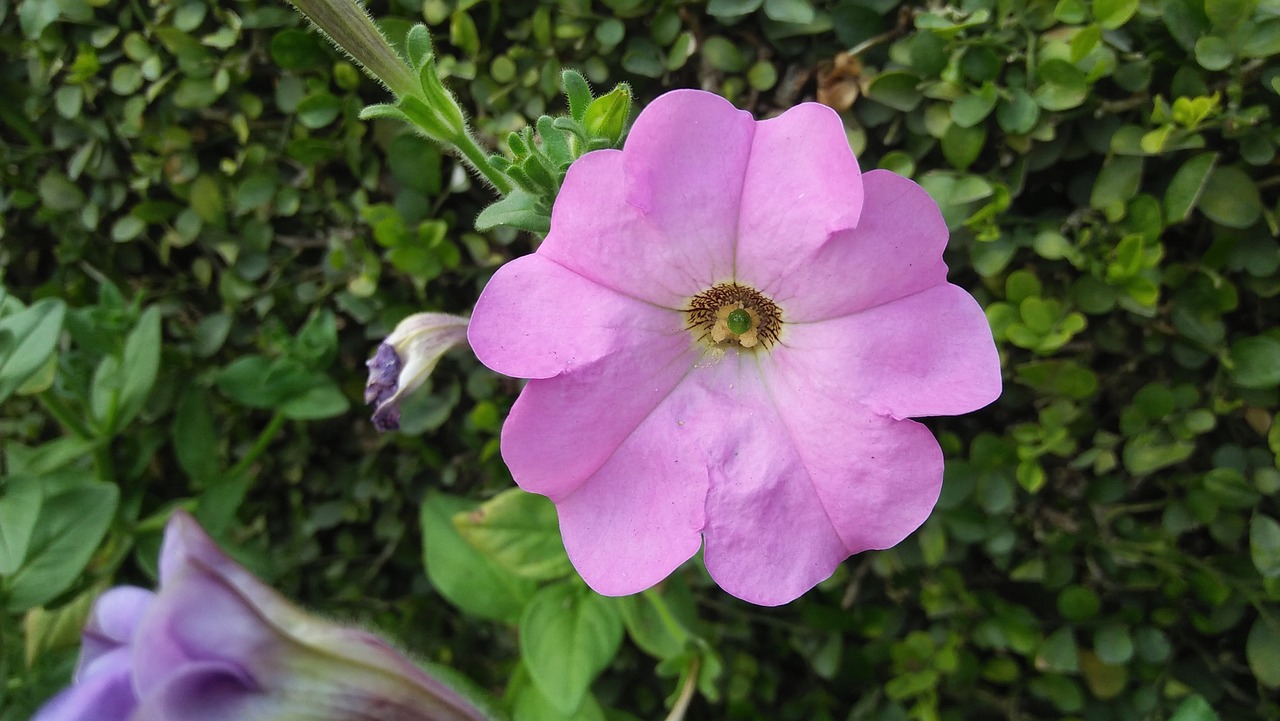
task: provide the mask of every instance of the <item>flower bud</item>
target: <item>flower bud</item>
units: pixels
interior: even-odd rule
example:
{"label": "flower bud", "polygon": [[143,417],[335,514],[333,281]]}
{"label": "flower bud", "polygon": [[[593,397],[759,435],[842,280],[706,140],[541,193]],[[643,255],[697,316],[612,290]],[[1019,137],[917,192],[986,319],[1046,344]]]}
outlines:
{"label": "flower bud", "polygon": [[112,588],[97,601],[85,631],[81,659],[74,685],[47,704],[32,721],[216,721],[485,721],[491,715],[466,695],[421,669],[375,635],[307,615],[222,553],[189,515],[178,511],[168,523],[160,561],[160,589],[156,594],[133,588]]}
{"label": "flower bud", "polygon": [[417,313],[409,316],[400,322],[394,330],[378,348],[374,356],[366,363],[370,371],[365,393],[365,403],[375,406],[372,418],[375,427],[382,432],[399,428],[400,409],[399,405],[404,396],[420,387],[431,374],[439,360],[449,349],[467,342],[468,318],[440,313]]}

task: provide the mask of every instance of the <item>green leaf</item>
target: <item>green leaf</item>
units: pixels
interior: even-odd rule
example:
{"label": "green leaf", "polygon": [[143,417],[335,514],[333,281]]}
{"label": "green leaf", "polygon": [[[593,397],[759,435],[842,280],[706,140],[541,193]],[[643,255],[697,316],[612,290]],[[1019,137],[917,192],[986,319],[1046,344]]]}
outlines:
{"label": "green leaf", "polygon": [[748,62],[740,47],[728,38],[721,35],[714,35],[704,39],[701,54],[710,66],[727,73],[740,73],[745,69]]}
{"label": "green leaf", "polygon": [[1124,205],[1137,194],[1142,179],[1143,157],[1117,155],[1111,157],[1099,173],[1090,196],[1090,207],[1097,209],[1105,209],[1116,204]]}
{"label": "green leaf", "polygon": [[918,87],[920,83],[920,78],[913,74],[903,71],[889,71],[876,76],[871,82],[867,89],[867,97],[901,112],[910,112],[918,106],[924,97]]}
{"label": "green leaf", "polygon": [[765,14],[769,19],[781,22],[805,25],[813,22],[816,16],[816,12],[813,6],[806,0],[764,0],[763,6]]}
{"label": "green leaf", "polygon": [[1264,578],[1273,578],[1280,577],[1280,523],[1268,516],[1258,513],[1252,519],[1250,525],[1250,547],[1251,555],[1254,565]]}
{"label": "green leaf", "polygon": [[571,118],[581,123],[585,117],[586,109],[592,101],[592,93],[589,85],[583,75],[575,70],[565,69],[562,73],[562,83],[569,105]]}
{"label": "green leaf", "polygon": [[1082,104],[1088,95],[1088,86],[1084,73],[1074,65],[1062,59],[1050,58],[1040,63],[1037,69],[1037,76],[1041,84],[1035,90],[1033,95],[1039,107],[1051,111],[1060,111],[1072,109]]}
{"label": "green leaf", "polygon": [[1153,431],[1137,434],[1125,443],[1122,454],[1122,458],[1125,468],[1134,475],[1144,475],[1183,461],[1190,457],[1196,448],[1193,442],[1169,439]]}
{"label": "green leaf", "polygon": [[1138,0],[1093,0],[1093,14],[1099,25],[1108,30],[1114,30],[1124,25],[1131,18],[1138,8],[1139,4]]}
{"label": "green leaf", "polygon": [[762,6],[764,0],[710,0],[707,5],[707,13],[718,18],[736,18],[754,12]]}
{"label": "green leaf", "polygon": [[1261,389],[1270,388],[1280,385],[1280,340],[1270,336],[1255,336],[1240,340],[1233,344],[1230,350],[1231,366],[1229,373],[1234,383],[1245,388]]}
{"label": "green leaf", "polygon": [[661,660],[674,659],[687,651],[693,635],[690,630],[696,622],[697,616],[693,597],[687,585],[669,579],[658,589],[653,589],[619,599],[625,628],[632,641],[646,653]]}
{"label": "green leaf", "polygon": [[405,38],[404,47],[410,66],[416,71],[421,70],[425,64],[431,61],[434,56],[429,30],[424,24],[418,23],[409,29]]}
{"label": "green leaf", "polygon": [[1251,17],[1257,4],[1257,0],[1204,0],[1205,13],[1216,29],[1227,31],[1233,30]]}
{"label": "green leaf", "polygon": [[1127,625],[1107,625],[1098,630],[1094,636],[1094,650],[1099,660],[1108,665],[1117,666],[1127,664],[1134,654],[1134,644]]}
{"label": "green leaf", "polygon": [[1232,45],[1226,40],[1218,36],[1208,35],[1198,39],[1195,44],[1194,51],[1197,62],[1207,70],[1220,71],[1229,67],[1234,59],[1234,51]]}
{"label": "green leaf", "polygon": [[1080,652],[1080,671],[1090,691],[1096,698],[1104,700],[1112,699],[1118,696],[1123,692],[1128,681],[1129,674],[1127,666],[1108,663],[1099,658],[1097,654],[1091,651],[1085,650]]}
{"label": "green leaf", "polygon": [[592,694],[586,694],[577,708],[567,714],[562,710],[540,690],[536,684],[525,681],[516,692],[512,713],[513,721],[606,721],[605,712]]}
{"label": "green leaf", "polygon": [[956,125],[966,128],[972,127],[983,121],[991,112],[995,108],[997,97],[993,87],[989,85],[984,87],[982,92],[974,92],[968,93],[956,100],[952,105],[950,110],[951,118]]}
{"label": "green leaf", "polygon": [[1185,221],[1190,213],[1197,205],[1215,165],[1217,158],[1217,153],[1202,153],[1185,162],[1174,175],[1166,191],[1164,202],[1166,222],[1170,224]]}
{"label": "green leaf", "polygon": [[161,349],[161,325],[160,309],[156,306],[150,306],[141,315],[136,325],[126,338],[122,359],[122,371],[123,375],[114,427],[121,428],[132,420],[141,410],[155,383],[160,363]]}
{"label": "green leaf", "polygon": [[94,483],[69,488],[49,495],[44,500],[36,527],[29,544],[26,561],[10,578],[10,594],[7,600],[8,610],[16,613],[45,603],[55,598],[72,584],[87,564],[105,535],[114,516],[119,497],[118,488],[114,484]]}
{"label": "green leaf", "polygon": [[452,520],[457,514],[472,511],[478,504],[469,500],[430,491],[422,503],[420,519],[423,531],[423,558],[428,579],[446,600],[469,614],[502,622],[516,622],[538,586],[532,581],[515,576],[493,560],[473,548],[458,533]]}
{"label": "green leaf", "polygon": [[563,712],[570,713],[580,705],[594,679],[610,662],[620,646],[623,633],[623,625],[614,603],[582,586],[565,582],[545,587],[536,594],[525,609],[519,624],[519,631],[522,661],[533,682],[545,696]]}
{"label": "green leaf", "polygon": [[1203,188],[1198,207],[1205,215],[1215,222],[1228,227],[1241,229],[1250,227],[1258,220],[1262,212],[1262,205],[1259,192],[1252,178],[1237,166],[1222,166],[1214,168]]}
{"label": "green leaf", "polygon": [[347,412],[350,407],[350,402],[335,382],[329,378],[324,378],[322,382],[315,383],[299,394],[293,394],[279,406],[280,412],[287,418],[294,420],[318,420],[339,416]]}
{"label": "green leaf", "polygon": [[0,500],[0,576],[10,576],[20,567],[25,559],[43,500],[43,492],[39,479],[25,476],[10,476],[6,480]]}
{"label": "green leaf", "polygon": [[1204,698],[1198,695],[1193,695],[1184,700],[1168,721],[1220,721],[1220,718]]}
{"label": "green leaf", "polygon": [[199,386],[192,386],[183,395],[177,406],[172,427],[173,449],[179,464],[192,479],[202,482],[216,477],[219,470],[218,439],[212,415],[209,410],[207,392]]}
{"label": "green leaf", "polygon": [[47,27],[60,17],[61,11],[61,4],[56,0],[27,0],[17,6],[17,14],[20,26],[25,37],[30,40],[36,40]]}
{"label": "green leaf", "polygon": [[499,494],[472,511],[456,516],[453,521],[460,535],[474,548],[519,577],[542,581],[556,579],[571,574],[573,570],[562,544],[555,506],[546,497],[513,488]]}
{"label": "green leaf", "polygon": [[550,229],[550,214],[539,197],[529,192],[517,189],[504,198],[486,207],[477,217],[475,223],[476,229],[482,232],[501,226],[507,226],[526,231],[539,235],[545,235]]}
{"label": "green leaf", "polygon": [[1250,668],[1260,683],[1267,687],[1274,689],[1280,687],[1280,632],[1265,616],[1256,619],[1247,639],[1245,653]]}
{"label": "green leaf", "polygon": [[1264,58],[1280,54],[1280,18],[1273,18],[1255,24],[1251,24],[1246,31],[1246,36],[1242,44],[1241,55],[1245,57],[1258,58]]}
{"label": "green leaf", "polygon": [[316,129],[327,126],[337,119],[341,110],[342,102],[339,98],[328,92],[319,92],[305,97],[299,102],[296,110],[299,122],[307,128]]}
{"label": "green leaf", "polygon": [[984,146],[986,139],[986,128],[982,125],[967,128],[957,124],[952,124],[947,130],[941,139],[941,147],[944,156],[953,167],[961,171],[965,170],[977,160]]}
{"label": "green leaf", "polygon": [[1072,621],[1086,621],[1095,617],[1098,613],[1102,603],[1095,591],[1080,585],[1071,585],[1059,593],[1057,601],[1058,610],[1065,619]]}
{"label": "green leaf", "polygon": [[996,111],[997,120],[1003,130],[1009,133],[1021,135],[1031,132],[1039,118],[1040,108],[1036,103],[1034,98],[1022,88],[1015,88],[1010,91],[1010,97],[1000,101]]}
{"label": "green leaf", "polygon": [[0,402],[2,402],[45,366],[54,353],[61,333],[66,307],[62,300],[49,298],[35,302],[31,306],[0,318],[0,367]]}
{"label": "green leaf", "polygon": [[235,208],[239,215],[266,205],[274,197],[278,183],[275,173],[259,172],[244,179],[237,187],[235,195]]}

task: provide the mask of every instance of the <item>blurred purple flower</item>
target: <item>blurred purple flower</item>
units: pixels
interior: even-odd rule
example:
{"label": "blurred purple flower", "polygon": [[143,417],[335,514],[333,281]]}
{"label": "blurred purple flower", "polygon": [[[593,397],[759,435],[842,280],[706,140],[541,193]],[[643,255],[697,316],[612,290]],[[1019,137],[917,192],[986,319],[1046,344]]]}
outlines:
{"label": "blurred purple flower", "polygon": [[374,635],[306,615],[220,551],[191,517],[180,511],[169,521],[160,560],[160,589],[155,593],[134,587],[117,587],[106,592],[96,601],[85,629],[80,660],[73,685],[46,704],[32,721],[481,721],[490,718],[476,703],[415,665]]}
{"label": "blurred purple flower", "polygon": [[946,281],[947,228],[936,204],[917,183],[884,170],[861,173],[840,118],[830,108],[807,102],[759,123],[714,94],[679,89],[657,98],[640,114],[622,150],[588,152],[572,165],[554,205],[549,233],[537,251],[500,267],[481,295],[473,313],[469,339],[480,361],[502,374],[529,379],[502,429],[501,452],[518,485],[555,501],[566,551],[586,582],[605,595],[629,594],[651,587],[702,548],[708,572],[727,592],[756,604],[788,603],[825,578],[851,553],[895,546],[929,516],[942,486],[943,453],[927,428],[908,418],[969,412],[992,402],[1001,391],[1000,361],[983,310],[970,294]]}

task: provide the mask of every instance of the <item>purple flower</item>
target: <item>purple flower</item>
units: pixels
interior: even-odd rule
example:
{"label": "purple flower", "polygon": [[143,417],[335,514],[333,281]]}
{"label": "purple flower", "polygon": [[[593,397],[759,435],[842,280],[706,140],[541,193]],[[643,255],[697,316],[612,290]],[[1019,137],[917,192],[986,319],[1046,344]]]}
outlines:
{"label": "purple flower", "polygon": [[365,403],[375,407],[372,418],[375,428],[381,432],[399,428],[401,399],[422,385],[430,375],[441,357],[453,347],[466,343],[468,319],[441,313],[418,313],[406,317],[379,346],[374,356],[365,363],[370,370],[365,392]]}
{"label": "purple flower", "polygon": [[585,580],[601,594],[629,594],[654,585],[703,547],[706,569],[728,593],[770,606],[788,602],[827,577],[849,554],[894,546],[928,518],[941,488],[942,453],[928,430],[908,417],[965,413],[994,401],[1001,389],[999,359],[982,309],[967,292],[947,282],[942,256],[948,233],[937,206],[916,183],[886,171],[860,172],[838,115],[820,104],[803,104],[761,123],[713,94],[677,90],[662,96],[641,113],[623,149],[587,153],[571,167],[554,207],[550,233],[535,253],[502,266],[484,290],[472,315],[469,341],[482,362],[500,373],[530,379],[502,429],[502,454],[518,484],[556,502],[566,551]]}
{"label": "purple flower", "polygon": [[467,698],[419,668],[374,635],[309,616],[275,593],[221,552],[190,516],[178,511],[168,523],[160,563],[160,589],[155,593],[132,587],[112,588],[97,600],[83,634],[83,646],[74,684],[43,707],[32,721],[482,721],[489,717]]}

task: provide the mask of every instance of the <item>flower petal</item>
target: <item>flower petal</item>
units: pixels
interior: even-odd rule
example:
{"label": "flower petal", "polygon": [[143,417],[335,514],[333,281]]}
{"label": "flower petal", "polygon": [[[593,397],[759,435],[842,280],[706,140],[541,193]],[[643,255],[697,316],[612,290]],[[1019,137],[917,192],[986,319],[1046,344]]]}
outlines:
{"label": "flower petal", "polygon": [[640,433],[639,427],[677,386],[698,360],[699,354],[683,327],[671,334],[639,333],[619,344],[614,354],[551,379],[530,381],[514,405],[502,429],[501,452],[517,483],[527,491],[543,494],[557,501],[575,490],[587,477],[598,471],[628,436]]}
{"label": "flower petal", "polygon": [[784,347],[778,349],[779,374],[805,378],[812,397],[830,398],[846,404],[864,404],[872,412],[897,418],[959,414],[973,411],[994,401],[1001,393],[1000,361],[984,311],[972,297],[960,287],[945,283],[856,314],[815,323],[790,325]]}
{"label": "flower petal", "polygon": [[94,672],[89,674],[47,702],[37,713],[31,721],[121,721],[131,718],[138,703],[131,682],[127,651],[121,649],[117,653],[123,657],[122,662],[105,664],[112,655],[100,657]]}
{"label": "flower petal", "polygon": [[553,209],[551,231],[537,252],[609,288],[669,308],[682,308],[687,299],[713,282],[730,280],[742,182],[755,124],[750,116],[714,94],[692,91],[675,91],[659,97],[638,116],[622,151],[596,151],[583,156],[571,166]]}
{"label": "flower petal", "polygon": [[776,368],[766,368],[768,390],[762,383],[746,384],[730,424],[735,452],[714,470],[708,497],[704,556],[709,573],[726,592],[760,605],[786,604],[829,576],[851,553],[894,546],[926,519],[936,501],[941,483],[942,457],[930,432],[918,423],[881,418],[856,405],[852,407],[815,394],[803,382],[777,377]]}
{"label": "flower petal", "polygon": [[583,367],[630,346],[643,346],[654,335],[679,336],[687,340],[683,315],[609,290],[536,253],[516,259],[499,268],[478,299],[468,332],[468,340],[480,361],[497,372],[520,378],[548,378]]}
{"label": "flower petal", "polygon": [[758,123],[746,172],[741,204],[741,221],[736,256],[737,280],[771,295],[798,269],[807,277],[810,257],[824,245],[833,232],[850,229],[857,225],[863,204],[862,174],[848,141],[843,123],[833,109],[816,103],[806,103],[793,107],[781,115]]}
{"label": "flower petal", "polygon": [[111,588],[102,594],[95,602],[82,635],[82,644],[77,673],[79,679],[87,670],[100,657],[128,645],[140,620],[154,598],[154,593],[145,589],[127,586]]}
{"label": "flower petal", "polygon": [[216,662],[193,662],[174,669],[162,682],[145,694],[137,712],[129,721],[263,721],[287,718],[286,709],[274,709],[270,699],[262,694],[253,681],[234,665]]}
{"label": "flower petal", "polygon": [[863,175],[864,200],[857,228],[832,234],[826,242],[795,262],[796,272],[778,275],[763,291],[783,307],[785,322],[810,322],[849,314],[903,297],[945,282],[947,269],[941,257],[949,235],[937,205],[923,189],[911,180],[883,170],[874,170]]}
{"label": "flower petal", "polygon": [[737,456],[736,444],[753,440],[736,434],[753,433],[768,446],[767,429],[757,426],[758,414],[737,402],[746,385],[759,385],[754,361],[730,350],[720,357],[707,359],[690,369],[679,383],[579,488],[557,502],[563,541],[574,566],[591,588],[604,595],[623,595],[638,592],[662,580],[697,551],[708,516],[708,485],[718,480],[719,469]]}

